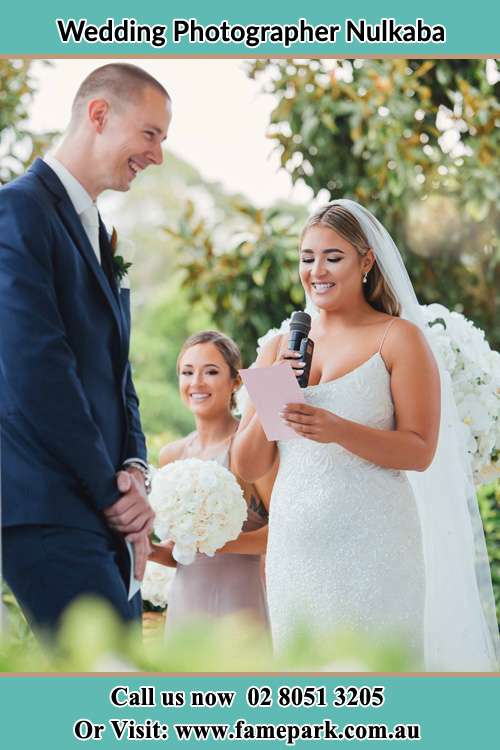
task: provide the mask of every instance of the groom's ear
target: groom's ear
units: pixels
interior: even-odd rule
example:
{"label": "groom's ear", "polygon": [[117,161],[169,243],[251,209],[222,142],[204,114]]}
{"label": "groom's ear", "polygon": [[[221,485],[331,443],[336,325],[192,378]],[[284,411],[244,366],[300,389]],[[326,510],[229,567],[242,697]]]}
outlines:
{"label": "groom's ear", "polygon": [[110,107],[108,102],[104,99],[94,99],[89,101],[87,109],[89,120],[92,126],[97,133],[102,133],[108,119]]}

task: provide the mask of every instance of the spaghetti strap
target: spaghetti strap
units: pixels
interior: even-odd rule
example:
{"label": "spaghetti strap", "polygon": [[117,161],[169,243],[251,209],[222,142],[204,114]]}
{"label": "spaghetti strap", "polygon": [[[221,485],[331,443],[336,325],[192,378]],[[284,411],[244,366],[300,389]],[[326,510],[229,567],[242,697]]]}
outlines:
{"label": "spaghetti strap", "polygon": [[196,438],[197,433],[194,431],[188,435],[182,448],[180,459],[184,459],[188,457],[187,452],[189,448],[192,444]]}
{"label": "spaghetti strap", "polygon": [[237,427],[235,431],[230,437],[229,444],[228,444],[225,455],[227,466],[226,468],[230,469],[231,457],[231,451],[236,433],[238,429]]}
{"label": "spaghetti strap", "polygon": [[378,351],[378,354],[381,354],[382,347],[384,343],[386,337],[389,330],[393,324],[398,318],[393,318],[388,324],[385,329],[382,337]]}

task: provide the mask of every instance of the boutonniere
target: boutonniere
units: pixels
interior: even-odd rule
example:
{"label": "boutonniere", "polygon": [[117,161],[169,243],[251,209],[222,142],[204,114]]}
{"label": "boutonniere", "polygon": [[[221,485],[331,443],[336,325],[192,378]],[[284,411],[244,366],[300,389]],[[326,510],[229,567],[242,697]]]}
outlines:
{"label": "boutonniere", "polygon": [[113,273],[118,286],[125,286],[123,281],[128,274],[128,272],[133,263],[126,261],[124,255],[129,254],[125,251],[130,249],[125,246],[132,243],[124,243],[118,240],[118,236],[115,228],[113,227],[110,241],[112,254],[113,268]]}

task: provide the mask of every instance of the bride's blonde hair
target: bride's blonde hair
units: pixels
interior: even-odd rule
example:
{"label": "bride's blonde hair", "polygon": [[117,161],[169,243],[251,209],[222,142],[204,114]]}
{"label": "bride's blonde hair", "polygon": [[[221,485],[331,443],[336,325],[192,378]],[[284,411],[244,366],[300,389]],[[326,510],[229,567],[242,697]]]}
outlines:
{"label": "bride's blonde hair", "polygon": [[[357,219],[347,209],[340,205],[330,203],[315,211],[308,219],[301,234],[300,241],[301,245],[305,234],[310,227],[319,225],[331,228],[354,246],[359,255],[364,256],[371,249],[364,233]],[[368,274],[367,283],[362,285],[365,298],[374,309],[395,316],[400,316],[401,307],[399,302],[386,281],[379,268],[375,257],[375,262]]]}

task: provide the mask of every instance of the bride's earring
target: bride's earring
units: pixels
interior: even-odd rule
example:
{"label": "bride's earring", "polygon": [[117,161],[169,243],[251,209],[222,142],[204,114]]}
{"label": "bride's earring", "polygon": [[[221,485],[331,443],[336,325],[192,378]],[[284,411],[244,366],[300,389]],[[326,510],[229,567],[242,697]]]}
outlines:
{"label": "bride's earring", "polygon": [[365,284],[367,283],[368,272],[365,272],[364,277],[363,275],[362,283]]}

